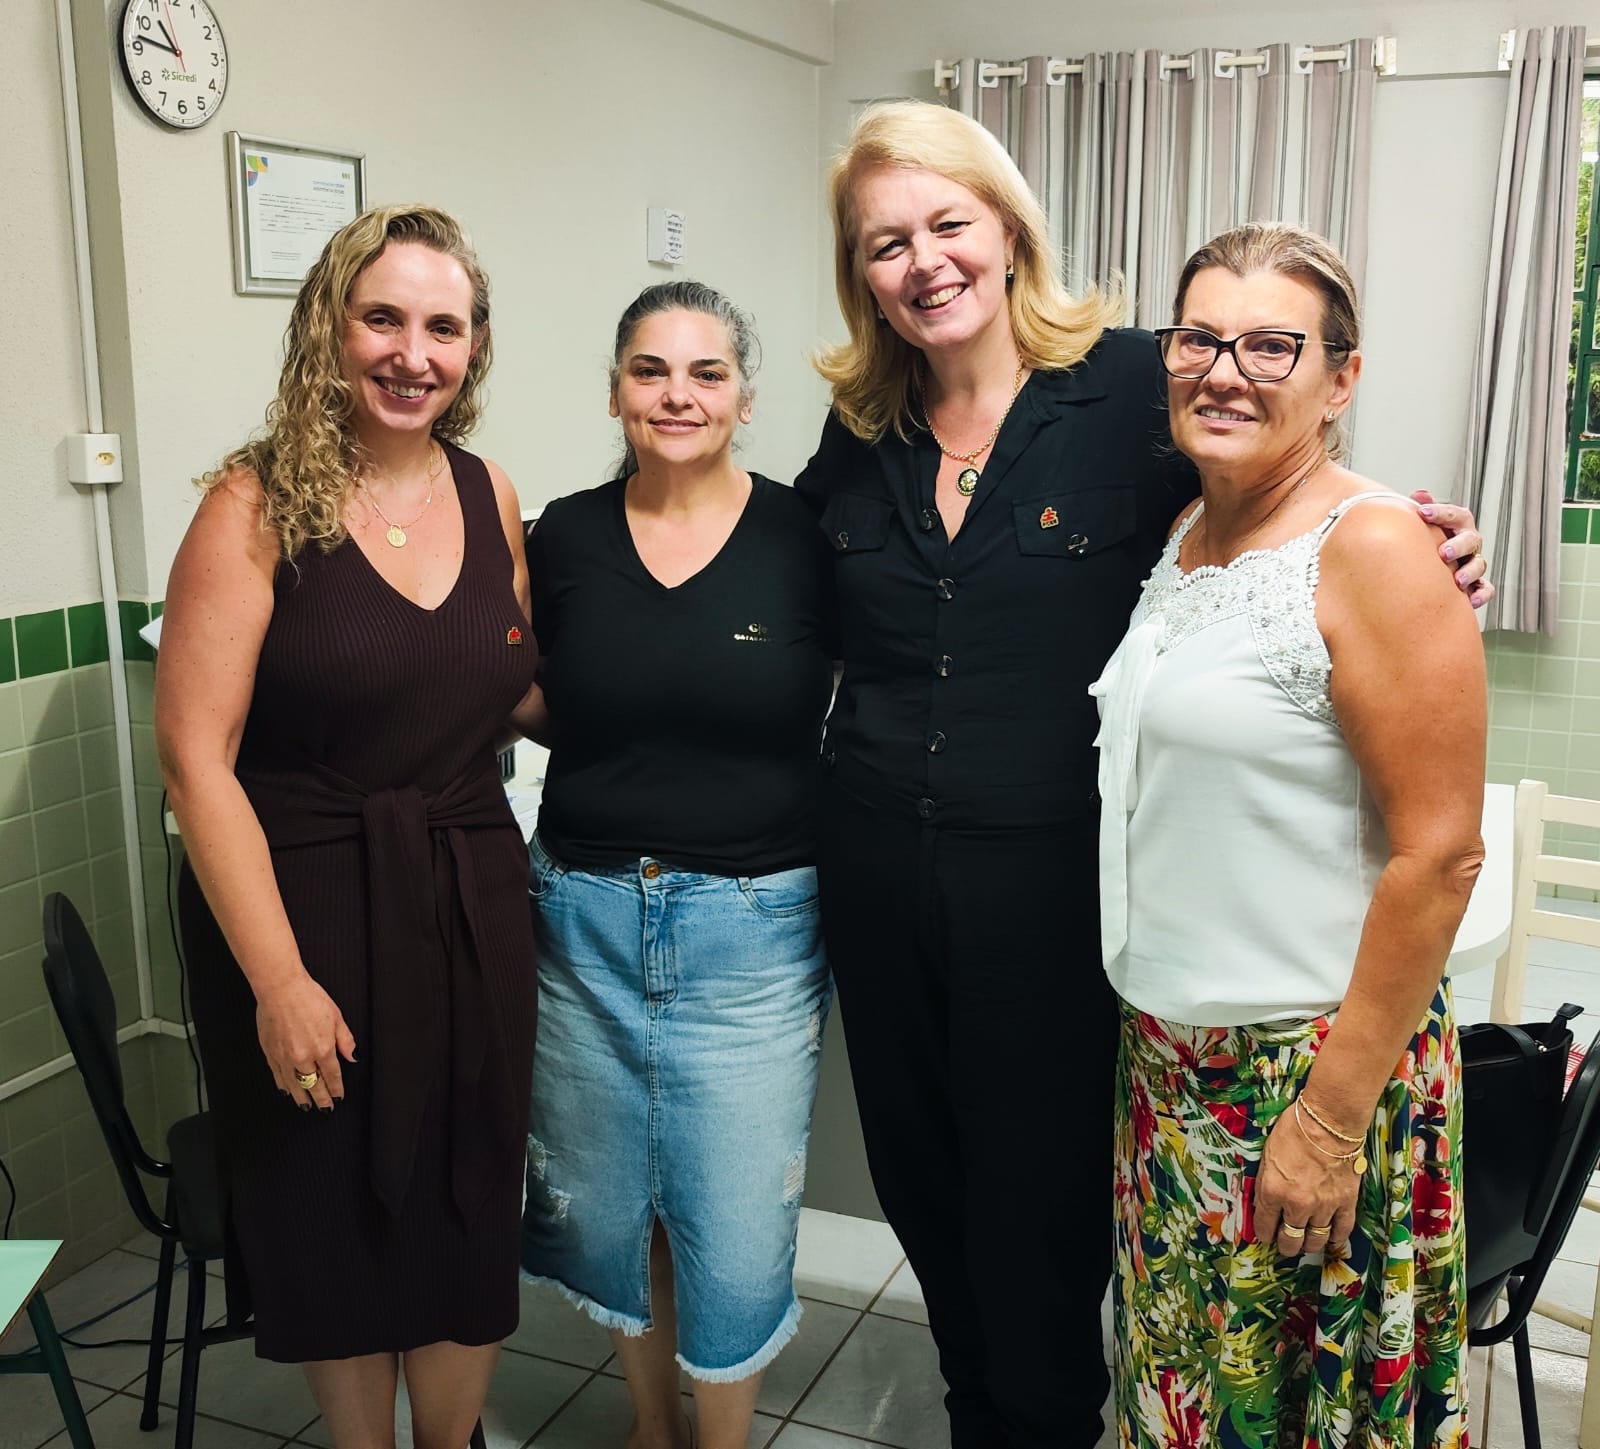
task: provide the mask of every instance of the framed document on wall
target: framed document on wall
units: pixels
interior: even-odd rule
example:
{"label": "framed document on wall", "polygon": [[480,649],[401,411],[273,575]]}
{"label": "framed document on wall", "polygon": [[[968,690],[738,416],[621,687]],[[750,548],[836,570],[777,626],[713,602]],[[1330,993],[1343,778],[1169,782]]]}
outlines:
{"label": "framed document on wall", "polygon": [[363,154],[230,132],[227,136],[235,292],[241,295],[294,295],[330,236],[365,209],[365,159]]}

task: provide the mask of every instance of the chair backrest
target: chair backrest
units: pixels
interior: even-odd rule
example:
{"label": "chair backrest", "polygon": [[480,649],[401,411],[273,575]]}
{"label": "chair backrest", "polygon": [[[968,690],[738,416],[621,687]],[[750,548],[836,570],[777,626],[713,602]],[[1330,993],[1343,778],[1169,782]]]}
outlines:
{"label": "chair backrest", "polygon": [[1551,794],[1543,781],[1522,780],[1516,794],[1513,859],[1514,881],[1511,932],[1506,952],[1496,965],[1490,1011],[1491,1021],[1516,1023],[1521,1019],[1530,941],[1534,937],[1600,947],[1600,918],[1555,910],[1559,902],[1540,904],[1538,894],[1540,885],[1568,886],[1600,892],[1600,861],[1545,852],[1545,825],[1566,824],[1600,828],[1600,801]]}
{"label": "chair backrest", "polygon": [[[1544,1178],[1530,1200],[1545,1207],[1543,1222],[1537,1225],[1538,1241],[1528,1259],[1488,1284],[1473,1285],[1468,1322],[1479,1321],[1508,1278],[1521,1279],[1509,1301],[1508,1312],[1489,1332],[1475,1331],[1474,1343],[1500,1342],[1511,1335],[1530,1313],[1549,1267],[1559,1253],[1600,1161],[1600,1037],[1597,1033],[1564,1099],[1561,1117]],[[1471,1222],[1467,1223],[1469,1258],[1471,1249]]]}
{"label": "chair backrest", "polygon": [[127,1111],[118,1045],[116,1001],[97,951],[77,910],[65,895],[53,891],[45,898],[43,916],[45,951],[43,970],[47,990],[71,1052],[81,1073],[89,1098],[129,1203],[142,1226],[162,1236],[174,1236],[174,1228],[154,1211],[139,1173],[170,1176],[170,1166],[147,1155]]}

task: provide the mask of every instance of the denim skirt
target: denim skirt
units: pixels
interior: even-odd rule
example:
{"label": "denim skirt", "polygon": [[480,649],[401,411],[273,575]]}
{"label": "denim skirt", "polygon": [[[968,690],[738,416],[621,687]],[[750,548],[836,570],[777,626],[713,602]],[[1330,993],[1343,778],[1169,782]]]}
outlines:
{"label": "denim skirt", "polygon": [[679,1361],[691,1376],[711,1382],[734,1382],[764,1368],[794,1333],[801,1312],[792,1286],[796,1238],[822,1041],[833,990],[822,946],[815,870],[809,866],[752,878],[677,871],[649,858],[611,872],[570,870],[545,852],[536,834],[530,844],[530,884],[538,952],[540,1018],[532,1092],[522,1258],[525,1276],[554,1286],[604,1326],[637,1336],[652,1326],[648,1254],[654,1223],[661,1222],[672,1249]]}

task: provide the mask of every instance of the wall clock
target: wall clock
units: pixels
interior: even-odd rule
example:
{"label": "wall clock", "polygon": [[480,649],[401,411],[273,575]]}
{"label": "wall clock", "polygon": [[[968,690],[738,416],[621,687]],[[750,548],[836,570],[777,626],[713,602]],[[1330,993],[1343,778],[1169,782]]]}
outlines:
{"label": "wall clock", "polygon": [[126,80],[145,111],[164,124],[181,130],[202,126],[221,107],[228,79],[228,55],[220,25],[206,0],[126,0],[119,28],[119,55]]}

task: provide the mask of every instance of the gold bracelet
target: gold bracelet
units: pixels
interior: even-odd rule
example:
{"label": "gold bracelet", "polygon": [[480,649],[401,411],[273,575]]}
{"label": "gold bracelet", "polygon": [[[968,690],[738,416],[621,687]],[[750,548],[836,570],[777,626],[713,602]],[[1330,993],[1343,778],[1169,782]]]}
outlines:
{"label": "gold bracelet", "polygon": [[1345,1134],[1333,1126],[1321,1116],[1302,1092],[1297,1100],[1302,1104],[1314,1123],[1335,1138],[1350,1145],[1359,1146],[1364,1143],[1365,1137]]}
{"label": "gold bracelet", "polygon": [[1364,1174],[1368,1164],[1363,1149],[1358,1147],[1348,1154],[1342,1154],[1330,1152],[1315,1142],[1305,1128],[1300,1113],[1300,1104],[1298,1100],[1292,1104],[1295,1123],[1304,1140],[1317,1152],[1325,1157],[1338,1162],[1350,1164],[1354,1173],[1358,1176]]}

